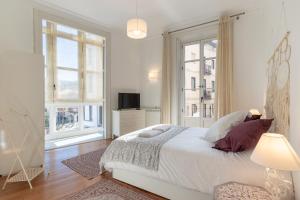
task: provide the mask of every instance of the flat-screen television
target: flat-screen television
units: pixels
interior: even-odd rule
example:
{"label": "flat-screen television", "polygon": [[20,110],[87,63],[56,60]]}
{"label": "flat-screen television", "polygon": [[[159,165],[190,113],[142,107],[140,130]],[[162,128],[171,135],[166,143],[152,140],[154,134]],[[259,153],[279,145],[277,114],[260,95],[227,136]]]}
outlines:
{"label": "flat-screen television", "polygon": [[138,93],[119,93],[118,96],[118,109],[140,109],[140,94]]}

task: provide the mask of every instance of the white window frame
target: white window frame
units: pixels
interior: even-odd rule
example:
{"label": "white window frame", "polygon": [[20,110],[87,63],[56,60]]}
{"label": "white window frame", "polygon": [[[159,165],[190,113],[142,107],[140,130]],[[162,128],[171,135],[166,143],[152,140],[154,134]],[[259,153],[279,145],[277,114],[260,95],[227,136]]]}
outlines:
{"label": "white window frame", "polygon": [[[181,44],[181,55],[180,53],[181,59],[181,67],[179,73],[180,73],[179,78],[180,76],[179,90],[178,95],[179,93],[179,123],[180,125],[184,125],[184,121],[185,101],[185,93],[184,95],[185,89],[185,64],[191,62],[200,62],[200,77],[199,75],[200,81],[199,79],[200,84],[198,87],[196,84],[196,90],[199,86],[200,90],[199,94],[200,92],[200,95],[203,89],[201,86],[203,86],[204,74],[204,63],[206,60],[210,60],[214,58],[204,58],[204,51],[203,51],[205,43],[212,40],[214,40],[218,37],[215,35],[201,39],[197,39],[192,41],[188,41]],[[199,59],[187,60],[185,62],[185,49],[184,47],[189,45],[193,45],[194,44],[200,44],[200,50]],[[205,128],[205,119],[201,114],[202,109],[201,106],[201,101],[198,110],[200,113],[200,120],[202,120],[201,126]],[[200,96],[199,99],[201,98]]]}
{"label": "white window frame", "polygon": [[[34,15],[35,41],[34,48],[36,54],[42,54],[42,21],[43,19],[55,22],[59,24],[65,25],[79,30],[83,30],[90,33],[101,36],[105,38],[105,49],[103,52],[104,56],[104,60],[103,73],[105,73],[104,77],[103,89],[104,87],[103,95],[104,97],[102,102],[103,104],[103,126],[104,138],[111,138],[111,122],[110,118],[111,114],[110,95],[110,39],[110,33],[97,28],[102,27],[79,17],[56,12],[57,11],[49,9],[45,12],[34,8]],[[94,105],[100,102],[95,101],[90,101],[86,104],[90,105]],[[55,107],[64,105],[65,102],[62,101]],[[81,106],[82,109],[79,110],[81,115],[83,114],[83,107]],[[84,104],[79,101],[75,104],[79,105]],[[88,133],[90,130],[83,131]],[[80,135],[84,132],[80,131]],[[76,135],[75,132],[72,136]],[[81,98],[83,95],[81,93]],[[53,123],[52,121],[48,123]],[[68,102],[68,106],[70,105]]]}

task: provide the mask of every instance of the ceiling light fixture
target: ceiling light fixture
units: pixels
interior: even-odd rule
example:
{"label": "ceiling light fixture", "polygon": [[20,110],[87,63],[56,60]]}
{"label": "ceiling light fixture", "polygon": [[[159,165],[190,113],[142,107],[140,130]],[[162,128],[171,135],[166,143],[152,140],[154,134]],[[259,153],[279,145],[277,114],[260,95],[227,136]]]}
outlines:
{"label": "ceiling light fixture", "polygon": [[139,18],[138,15],[138,0],[136,0],[136,17],[127,21],[127,36],[134,39],[142,39],[146,37],[147,35],[147,24],[145,20]]}

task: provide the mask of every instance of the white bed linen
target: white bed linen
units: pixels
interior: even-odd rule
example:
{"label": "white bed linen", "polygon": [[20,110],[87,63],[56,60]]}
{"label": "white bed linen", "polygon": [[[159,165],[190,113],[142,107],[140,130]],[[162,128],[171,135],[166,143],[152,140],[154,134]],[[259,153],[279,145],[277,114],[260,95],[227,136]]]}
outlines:
{"label": "white bed linen", "polygon": [[[111,162],[105,163],[105,169],[111,171],[115,168],[123,169],[144,175],[160,179],[176,185],[206,193],[212,194],[214,186],[227,182],[232,181],[263,186],[264,182],[264,168],[254,163],[250,159],[251,151],[239,153],[227,153],[211,148],[214,144],[203,140],[207,129],[203,128],[189,128],[184,131],[167,142],[163,146],[160,153],[160,162],[158,171],[152,171],[130,164],[118,162]],[[134,137],[139,133],[147,129],[152,129],[154,126],[124,135],[120,139]]]}

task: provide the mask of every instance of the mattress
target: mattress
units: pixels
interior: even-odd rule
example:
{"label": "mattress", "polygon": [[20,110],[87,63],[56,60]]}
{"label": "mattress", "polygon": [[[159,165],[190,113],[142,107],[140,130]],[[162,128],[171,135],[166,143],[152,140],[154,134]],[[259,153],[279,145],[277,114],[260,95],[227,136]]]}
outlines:
{"label": "mattress", "polygon": [[[262,186],[264,185],[265,169],[249,160],[252,151],[248,151],[239,153],[228,153],[221,151],[212,148],[213,143],[208,142],[203,139],[207,130],[204,128],[188,128],[176,136],[171,139],[163,145],[160,154],[159,167],[158,171],[148,170],[131,164],[119,162],[107,162],[104,166],[106,170],[111,171],[116,168],[131,171],[136,173],[165,181],[176,185],[206,193],[212,194],[215,186],[226,182],[235,181],[237,182]],[[148,127],[148,128],[133,132],[126,136],[127,138],[135,135],[147,129],[151,129],[154,127]]]}

